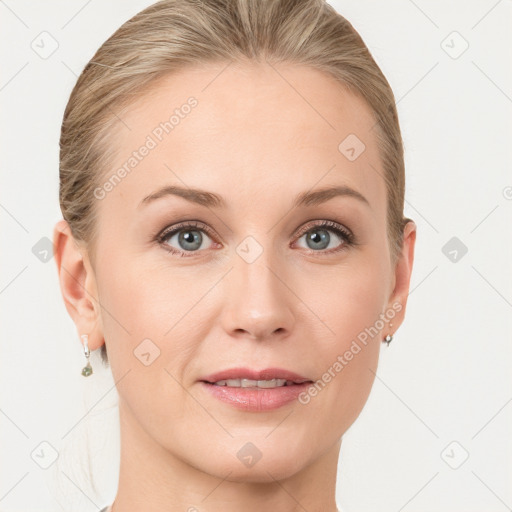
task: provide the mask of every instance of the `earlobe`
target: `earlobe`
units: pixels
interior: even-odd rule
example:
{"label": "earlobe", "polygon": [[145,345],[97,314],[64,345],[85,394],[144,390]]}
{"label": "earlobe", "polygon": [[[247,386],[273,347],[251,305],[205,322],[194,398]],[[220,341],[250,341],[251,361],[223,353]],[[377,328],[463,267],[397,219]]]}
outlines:
{"label": "earlobe", "polygon": [[98,300],[94,273],[83,257],[86,253],[85,248],[77,243],[72,234],[68,223],[62,219],[55,224],[53,237],[54,252],[61,292],[67,310],[77,328],[79,335],[89,334],[89,347],[92,352],[103,344],[103,338],[99,328],[100,321],[98,317],[100,309]]}

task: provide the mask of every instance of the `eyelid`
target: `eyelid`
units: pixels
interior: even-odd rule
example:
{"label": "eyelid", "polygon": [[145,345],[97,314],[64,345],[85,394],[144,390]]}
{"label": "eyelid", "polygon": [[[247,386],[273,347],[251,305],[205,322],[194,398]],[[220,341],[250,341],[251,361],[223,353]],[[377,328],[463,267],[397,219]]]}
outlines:
{"label": "eyelid", "polygon": [[168,226],[161,231],[156,237],[159,242],[161,242],[170,235],[182,229],[191,228],[199,228],[205,231],[210,237],[214,238],[213,231],[210,227],[201,221],[196,221],[193,220],[189,221],[183,221],[178,223],[171,226]]}
{"label": "eyelid", "polygon": [[333,221],[322,219],[317,219],[307,223],[306,225],[301,228],[296,236],[300,237],[304,234],[312,229],[317,228],[331,228],[336,231],[337,230],[343,233],[349,241],[354,240],[354,235],[349,229],[338,223]]}

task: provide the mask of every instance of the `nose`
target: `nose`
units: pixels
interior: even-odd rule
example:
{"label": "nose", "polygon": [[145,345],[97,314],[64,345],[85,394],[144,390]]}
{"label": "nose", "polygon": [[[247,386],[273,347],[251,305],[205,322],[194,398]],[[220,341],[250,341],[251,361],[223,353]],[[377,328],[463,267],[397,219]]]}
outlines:
{"label": "nose", "polygon": [[265,251],[255,262],[248,263],[242,259],[238,260],[225,280],[224,287],[225,298],[221,315],[221,320],[224,330],[232,337],[262,340],[284,338],[291,334],[295,318],[293,310],[293,304],[297,299],[286,284],[290,274],[274,263],[272,267],[268,258],[264,257]]}

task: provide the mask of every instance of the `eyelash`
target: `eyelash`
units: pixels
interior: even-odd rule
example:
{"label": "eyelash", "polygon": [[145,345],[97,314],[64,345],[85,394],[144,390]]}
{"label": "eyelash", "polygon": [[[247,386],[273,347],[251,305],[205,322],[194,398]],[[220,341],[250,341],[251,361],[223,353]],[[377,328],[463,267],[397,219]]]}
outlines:
{"label": "eyelash", "polygon": [[[329,250],[318,251],[310,250],[308,254],[328,255],[340,252],[352,246],[357,245],[355,237],[352,233],[337,223],[330,221],[322,221],[312,225],[308,225],[301,229],[296,237],[299,239],[308,232],[316,228],[328,228],[345,241],[339,248]],[[165,240],[169,238],[178,232],[186,229],[195,228],[203,231],[212,238],[215,238],[210,228],[204,223],[197,221],[187,221],[174,226],[172,229],[166,227],[155,239],[164,249],[173,254],[182,257],[189,257],[194,256],[198,251],[188,251],[190,256],[186,252],[178,250],[165,243]]]}

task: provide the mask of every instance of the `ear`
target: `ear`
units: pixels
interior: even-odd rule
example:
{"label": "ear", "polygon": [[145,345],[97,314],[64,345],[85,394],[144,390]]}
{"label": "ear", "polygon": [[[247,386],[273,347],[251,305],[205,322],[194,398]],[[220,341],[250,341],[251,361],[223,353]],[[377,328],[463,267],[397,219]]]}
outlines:
{"label": "ear", "polygon": [[[411,219],[404,227],[403,243],[401,252],[398,258],[395,266],[394,283],[394,287],[389,299],[388,308],[394,309],[398,312],[393,319],[393,324],[392,333],[394,333],[402,323],[404,319],[407,301],[409,293],[410,282],[414,259],[414,252],[416,237],[416,225]],[[402,307],[398,310],[398,304]]]}
{"label": "ear", "polygon": [[104,343],[101,327],[100,306],[98,299],[95,275],[90,263],[84,244],[78,244],[72,234],[68,223],[64,219],[55,224],[53,236],[54,250],[54,257],[56,262],[61,291],[67,311],[76,325],[79,335],[88,334],[88,346],[91,351],[96,350]]}

